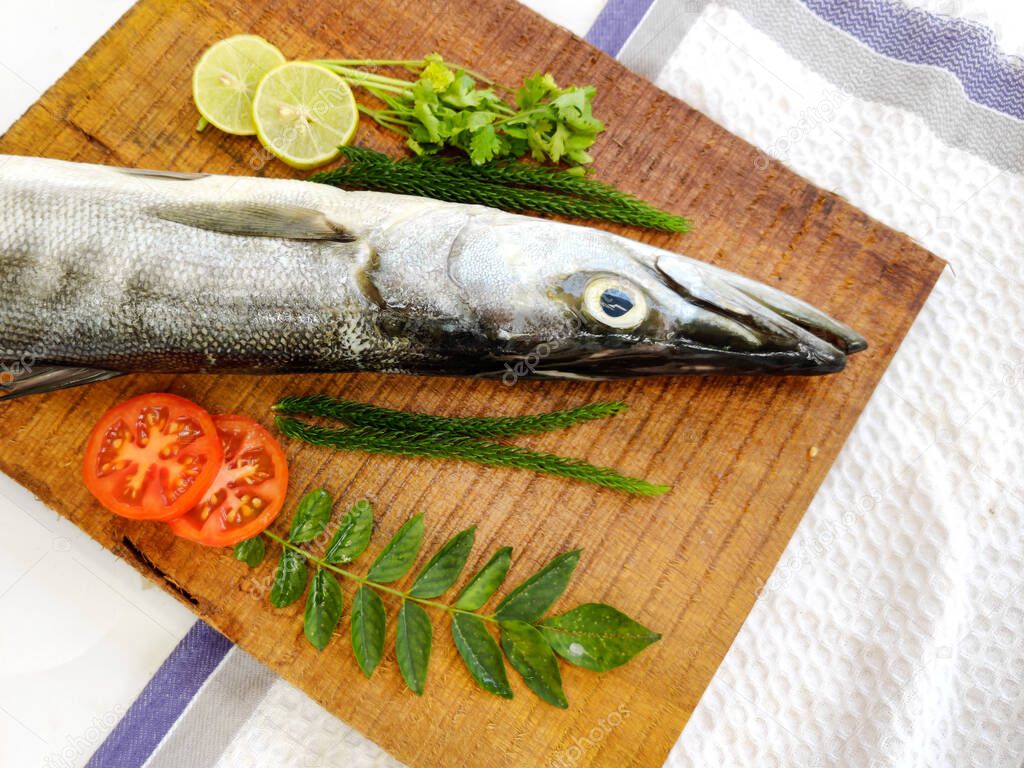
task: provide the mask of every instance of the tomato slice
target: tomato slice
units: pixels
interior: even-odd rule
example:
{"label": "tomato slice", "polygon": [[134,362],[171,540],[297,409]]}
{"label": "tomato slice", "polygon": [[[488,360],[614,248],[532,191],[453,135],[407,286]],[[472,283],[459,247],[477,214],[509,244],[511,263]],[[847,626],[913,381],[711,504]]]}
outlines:
{"label": "tomato slice", "polygon": [[283,450],[275,438],[253,419],[240,415],[218,415],[213,417],[223,447],[223,459],[219,472],[203,498],[184,515],[169,522],[170,527],[178,536],[210,546],[230,546],[254,536],[266,529],[278,515],[283,505],[288,486],[288,466]]}
{"label": "tomato slice", "polygon": [[87,442],[83,463],[83,479],[90,492],[111,512],[128,518],[144,520],[168,520],[184,514],[200,500],[212,482],[221,464],[222,451],[213,418],[197,404],[173,394],[153,393],[129,399],[110,409],[97,422]]}

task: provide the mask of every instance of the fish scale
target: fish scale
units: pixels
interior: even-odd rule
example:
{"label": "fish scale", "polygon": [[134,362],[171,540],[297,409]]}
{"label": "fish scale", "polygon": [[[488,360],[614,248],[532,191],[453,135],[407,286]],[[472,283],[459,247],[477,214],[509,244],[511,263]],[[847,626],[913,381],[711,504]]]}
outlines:
{"label": "fish scale", "polygon": [[0,162],[0,358],[6,362],[8,396],[39,388],[31,369],[45,367],[47,389],[129,372],[231,372],[378,371],[479,376],[606,378],[694,373],[825,373],[842,369],[847,355],[866,346],[862,337],[809,305],[772,288],[676,254],[598,230],[465,205],[373,192],[349,192],[301,181],[225,176],[184,176],[4,155]]}

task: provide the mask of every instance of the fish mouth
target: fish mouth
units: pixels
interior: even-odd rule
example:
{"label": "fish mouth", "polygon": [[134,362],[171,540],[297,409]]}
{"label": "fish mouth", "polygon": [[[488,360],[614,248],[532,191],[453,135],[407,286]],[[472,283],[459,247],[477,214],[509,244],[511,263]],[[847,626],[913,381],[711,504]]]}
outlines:
{"label": "fish mouth", "polygon": [[597,349],[583,345],[565,347],[540,358],[530,369],[530,375],[539,378],[597,380],[609,380],[656,376],[683,375],[819,375],[843,371],[847,362],[847,355],[835,347],[828,351],[800,349],[758,352],[738,351],[693,345],[649,343],[618,349],[601,348]]}

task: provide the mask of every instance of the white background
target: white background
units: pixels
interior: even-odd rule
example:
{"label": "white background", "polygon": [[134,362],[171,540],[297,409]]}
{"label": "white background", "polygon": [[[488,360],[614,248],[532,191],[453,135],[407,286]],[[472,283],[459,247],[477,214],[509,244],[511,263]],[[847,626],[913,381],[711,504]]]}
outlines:
{"label": "white background", "polygon": [[[84,763],[195,620],[192,614],[42,504],[8,478],[0,474],[0,717],[0,765],[4,768],[73,768]],[[0,133],[5,130],[133,4],[128,0],[0,0]],[[526,4],[580,35],[585,34],[604,5],[604,0],[528,0]]]}
{"label": "white background", "polygon": [[[923,243],[952,263],[878,389],[699,707],[669,765],[1019,766],[1024,750],[1024,626],[1023,471],[1024,360],[1017,330],[1024,324],[1020,254],[1024,253],[1024,177],[1000,172],[937,141],[915,115],[845,97],[831,122],[794,143],[786,137],[801,115],[829,100],[830,85],[791,59],[775,42],[723,7],[704,12],[657,82],[817,183]],[[0,479],[0,766],[80,766],[193,621],[190,614],[8,482]],[[123,0],[36,2],[24,7],[0,0],[0,129],[15,118],[129,5]],[[1020,0],[915,0],[932,11],[971,18],[1000,30],[1005,50],[1024,53]],[[533,0],[529,3],[581,35],[588,29],[603,1]]]}

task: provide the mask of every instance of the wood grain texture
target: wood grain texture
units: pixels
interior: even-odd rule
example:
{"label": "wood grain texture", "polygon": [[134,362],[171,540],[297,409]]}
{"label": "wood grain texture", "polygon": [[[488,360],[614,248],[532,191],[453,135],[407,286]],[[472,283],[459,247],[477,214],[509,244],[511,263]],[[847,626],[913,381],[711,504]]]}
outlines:
{"label": "wood grain texture", "polygon": [[[774,163],[765,166],[758,151],[579,40],[510,0],[396,0],[288,3],[269,0],[142,0],[0,140],[4,152],[161,169],[296,176],[264,155],[253,139],[196,133],[189,84],[192,67],[205,46],[228,34],[251,31],[271,39],[290,57],[410,57],[434,50],[512,83],[536,70],[552,70],[561,82],[597,84],[596,111],[610,126],[594,152],[599,176],[695,220],[695,233],[684,237],[616,230],[733,269],[805,298],[861,331],[873,345],[838,376],[809,379],[698,378],[600,384],[482,382],[369,375],[287,377],[138,376],[6,405],[0,411],[0,468],[192,607],[200,616],[404,762],[415,766],[660,765],[716,669],[818,486],[941,270],[941,262],[904,237]],[[273,610],[267,601],[272,565],[251,572],[223,551],[205,550],[176,539],[160,526],[116,520],[99,509],[78,480],[81,450],[92,422],[111,404],[135,393],[166,389],[195,399],[214,412],[246,412],[270,424],[269,405],[280,395],[326,391],[391,406],[447,414],[521,414],[609,398],[625,398],[632,410],[614,421],[521,441],[675,485],[669,496],[645,500],[527,473],[445,463],[337,454],[293,443],[287,446],[293,472],[289,509],[304,490],[321,485],[346,503],[369,497],[379,510],[379,530],[368,557],[414,512],[426,512],[428,548],[435,548],[458,529],[479,525],[471,569],[502,544],[516,547],[511,584],[560,551],[582,546],[582,565],[560,607],[600,600],[624,608],[664,638],[624,668],[602,675],[562,666],[571,708],[563,712],[538,702],[517,679],[512,703],[479,692],[459,662],[440,617],[426,694],[419,700],[403,688],[392,651],[370,682],[360,674],[343,634],[320,655],[302,640],[300,608]],[[371,125],[362,125],[356,141],[387,150],[398,144]]]}

